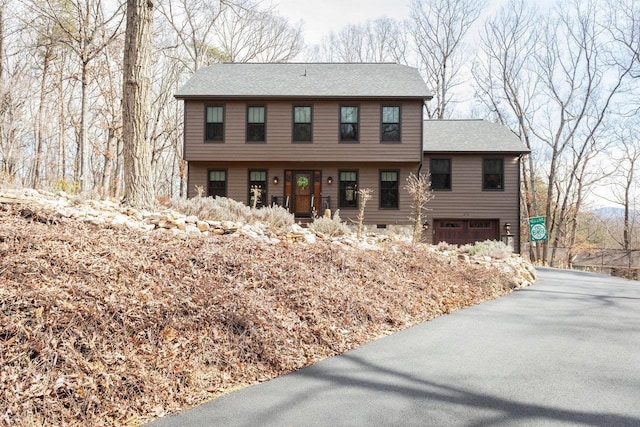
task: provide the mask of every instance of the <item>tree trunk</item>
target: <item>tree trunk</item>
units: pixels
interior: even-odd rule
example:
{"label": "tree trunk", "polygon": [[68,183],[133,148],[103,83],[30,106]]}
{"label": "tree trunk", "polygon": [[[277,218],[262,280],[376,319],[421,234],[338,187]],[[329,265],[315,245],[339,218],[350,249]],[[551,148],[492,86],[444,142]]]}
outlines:
{"label": "tree trunk", "polygon": [[[104,156],[104,165],[101,186],[102,196],[105,197],[116,195],[112,191],[113,187],[112,183],[113,179],[114,159],[114,153],[117,149],[117,144],[115,132],[111,127],[108,132],[108,136],[107,145]],[[116,152],[115,156],[117,156]]]}
{"label": "tree trunk", "polygon": [[187,169],[188,165],[187,162],[180,158],[178,159],[179,165],[180,182],[179,193],[179,197],[186,197],[187,195],[186,180],[187,182]]}
{"label": "tree trunk", "polygon": [[89,190],[89,150],[87,146],[87,124],[86,120],[88,113],[87,93],[88,85],[88,61],[82,60],[81,81],[81,105],[80,124],[78,150],[79,160],[78,158],[79,174],[79,188],[80,192],[85,192]]}
{"label": "tree trunk", "polygon": [[6,5],[6,1],[0,1],[0,81],[3,81],[4,75],[5,50],[4,42],[5,34],[5,28],[4,23],[5,17],[4,13]]}
{"label": "tree trunk", "polygon": [[150,142],[146,134],[146,130],[148,118],[148,105],[150,81],[149,76],[149,68],[151,56],[151,34],[154,4],[153,0],[127,0],[127,15],[124,56],[123,101],[124,178],[124,198],[123,203],[135,207],[150,207],[154,205],[153,190],[150,176],[151,170],[151,155]]}
{"label": "tree trunk", "polygon": [[41,80],[40,96],[38,110],[38,121],[36,143],[35,156],[33,170],[33,175],[32,188],[38,188],[40,179],[40,175],[41,161],[44,142],[44,134],[43,129],[45,125],[44,108],[47,88],[46,81],[48,77],[49,66],[52,55],[52,48],[51,44],[46,44],[43,60],[43,70]]}
{"label": "tree trunk", "polygon": [[66,129],[65,124],[65,110],[63,82],[64,77],[62,72],[60,72],[58,84],[59,92],[58,103],[59,101],[59,130],[58,128],[59,136],[59,158],[58,171],[56,179],[66,181],[66,148],[65,133]]}

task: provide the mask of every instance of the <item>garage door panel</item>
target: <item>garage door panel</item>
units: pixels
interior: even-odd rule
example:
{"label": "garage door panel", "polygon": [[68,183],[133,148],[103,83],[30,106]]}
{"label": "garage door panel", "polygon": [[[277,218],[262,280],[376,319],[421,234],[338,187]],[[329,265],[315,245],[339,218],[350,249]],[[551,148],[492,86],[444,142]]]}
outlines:
{"label": "garage door panel", "polygon": [[475,219],[471,220],[465,219],[436,219],[434,222],[434,244],[441,242],[445,242],[458,245],[471,244],[478,241],[491,240],[497,240],[499,237],[499,220],[493,219]]}

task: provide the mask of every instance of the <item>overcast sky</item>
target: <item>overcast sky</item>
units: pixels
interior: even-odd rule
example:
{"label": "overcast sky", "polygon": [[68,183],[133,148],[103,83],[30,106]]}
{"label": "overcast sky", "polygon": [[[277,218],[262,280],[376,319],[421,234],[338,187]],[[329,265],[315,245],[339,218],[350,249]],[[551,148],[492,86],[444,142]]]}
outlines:
{"label": "overcast sky", "polygon": [[273,0],[273,3],[280,14],[290,19],[293,24],[302,20],[304,24],[304,37],[308,46],[319,44],[323,36],[332,31],[336,32],[345,26],[351,24],[359,24],[385,16],[401,20],[409,17],[409,8],[410,0]]}

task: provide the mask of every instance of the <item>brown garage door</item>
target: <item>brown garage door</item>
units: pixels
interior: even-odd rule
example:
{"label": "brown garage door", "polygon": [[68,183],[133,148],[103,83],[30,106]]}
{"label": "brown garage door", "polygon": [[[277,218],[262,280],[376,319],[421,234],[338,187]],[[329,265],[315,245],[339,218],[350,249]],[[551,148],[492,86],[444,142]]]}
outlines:
{"label": "brown garage door", "polygon": [[472,243],[479,241],[499,239],[499,220],[489,219],[476,219],[470,220],[448,219],[434,219],[434,244],[441,242],[445,242],[460,245]]}

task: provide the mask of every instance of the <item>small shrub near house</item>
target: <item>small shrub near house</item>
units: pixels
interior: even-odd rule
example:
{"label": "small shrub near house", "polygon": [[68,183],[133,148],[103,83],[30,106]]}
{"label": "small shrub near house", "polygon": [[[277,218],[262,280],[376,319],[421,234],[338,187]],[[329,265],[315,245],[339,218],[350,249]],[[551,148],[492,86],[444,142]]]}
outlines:
{"label": "small shrub near house", "polygon": [[286,231],[290,229],[291,225],[293,225],[295,221],[294,216],[285,208],[278,206],[271,207],[264,207],[257,209],[251,211],[252,218],[252,222],[259,222],[267,226],[272,231],[277,233]]}
{"label": "small shrub near house", "polygon": [[455,251],[459,249],[458,245],[447,243],[449,242],[441,241],[436,246],[437,249],[442,252],[449,251]]}
{"label": "small shrub near house", "polygon": [[318,217],[313,220],[313,222],[308,225],[308,228],[317,233],[321,233],[328,236],[333,237],[342,236],[350,233],[349,227],[342,220],[339,214],[339,210],[336,210],[332,218],[330,217]]}
{"label": "small shrub near house", "polygon": [[289,227],[295,222],[293,215],[283,208],[278,206],[270,207],[265,207],[258,209],[252,209],[242,203],[229,198],[221,197],[196,197],[188,199],[172,199],[167,204],[168,207],[186,215],[193,215],[202,220],[223,221],[237,222],[251,224],[258,222],[262,223],[273,231],[281,231]]}
{"label": "small shrub near house", "polygon": [[512,248],[501,241],[489,240],[481,242],[477,242],[473,245],[466,245],[462,247],[462,250],[472,256],[488,256],[495,259],[504,259],[510,257],[512,253]]}

